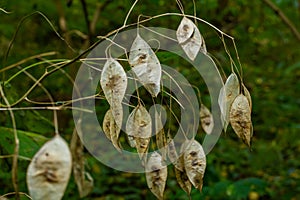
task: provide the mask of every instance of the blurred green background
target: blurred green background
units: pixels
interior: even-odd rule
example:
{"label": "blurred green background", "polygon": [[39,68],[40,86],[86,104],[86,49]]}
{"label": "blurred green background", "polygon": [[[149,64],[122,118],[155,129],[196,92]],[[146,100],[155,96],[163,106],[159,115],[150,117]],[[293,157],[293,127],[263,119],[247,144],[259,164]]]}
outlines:
{"label": "blurred green background", "polygon": [[[300,199],[300,141],[299,137],[300,125],[300,41],[278,15],[266,4],[262,1],[234,0],[195,0],[197,8],[197,16],[201,17],[235,38],[243,68],[244,80],[252,95],[253,105],[252,117],[254,128],[254,134],[251,151],[237,138],[230,128],[227,133],[222,135],[217,144],[207,157],[207,166],[202,194],[194,189],[192,193],[192,199],[252,199],[286,199],[295,200]],[[133,2],[132,0],[89,0],[85,1],[73,0],[66,1],[54,0],[50,1],[34,0],[28,1],[0,0],[0,7],[11,13],[0,12],[0,58],[4,61],[6,51],[19,23],[23,17],[36,11],[42,12],[51,22],[57,30],[76,51],[70,50],[67,46],[55,33],[43,17],[36,14],[29,18],[21,25],[7,60],[1,63],[1,69],[36,54],[53,51],[58,53],[46,59],[71,59],[84,50],[97,40],[96,36],[103,35],[122,26],[125,17]],[[94,177],[95,186],[91,194],[83,199],[156,199],[148,188],[143,174],[133,174],[116,171],[101,164],[86,152],[87,162],[87,171]],[[29,110],[31,111],[15,111],[20,140],[20,155],[31,158],[43,143],[53,136],[52,111]],[[230,63],[223,46],[216,32],[206,25],[199,22],[199,28],[205,39],[208,50],[212,56],[218,60],[218,66],[227,76],[230,72]],[[140,0],[129,17],[128,23],[136,22],[139,14],[155,15],[167,12],[180,12],[175,1],[159,0]],[[45,78],[42,83],[51,93],[57,101],[70,100],[72,93],[72,83],[59,71]],[[8,155],[13,153],[13,140],[12,127],[8,112],[0,111],[0,155]],[[273,0],[274,4],[286,15],[298,30],[300,30],[300,0]],[[7,98],[12,102],[18,99],[34,83],[21,74],[5,87]],[[11,158],[0,158],[0,195],[13,191],[11,179]],[[164,199],[189,199],[177,183],[171,166],[169,166],[169,174]],[[59,127],[63,137],[69,142],[74,128],[71,110],[59,111]],[[163,17],[151,21],[143,25],[164,27],[176,30],[181,17]],[[29,161],[25,159],[19,159],[19,183],[21,192],[28,192],[25,181],[25,174]],[[63,199],[80,199],[72,176]],[[36,89],[28,97],[37,101],[50,101],[41,89]],[[17,66],[0,74],[1,81],[4,81],[20,70]],[[75,76],[80,63],[76,63],[64,68],[71,77]],[[182,0],[186,14],[193,14],[193,3],[189,0]],[[29,71],[38,78],[44,71],[43,65]],[[41,60],[31,60],[19,66],[23,68]],[[192,74],[184,65],[180,70],[186,75]],[[26,102],[21,102],[17,107],[33,105]],[[198,77],[189,76],[191,82],[197,82]],[[233,47],[227,39],[230,52],[234,53]],[[209,101],[209,96],[205,95],[202,100]],[[98,107],[104,112],[108,107]],[[203,134],[201,129],[198,134]]]}

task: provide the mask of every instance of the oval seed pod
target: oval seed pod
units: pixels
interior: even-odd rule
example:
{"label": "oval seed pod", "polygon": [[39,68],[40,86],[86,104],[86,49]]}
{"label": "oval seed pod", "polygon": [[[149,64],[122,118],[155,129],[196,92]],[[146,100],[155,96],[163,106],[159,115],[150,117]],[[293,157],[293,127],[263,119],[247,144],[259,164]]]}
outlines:
{"label": "oval seed pod", "polygon": [[161,116],[156,110],[155,113],[155,129],[156,143],[157,147],[161,153],[162,155],[163,160],[166,160],[167,154],[167,142],[161,118]]}
{"label": "oval seed pod", "polygon": [[192,62],[196,57],[198,53],[201,48],[205,53],[206,47],[204,48],[203,44],[202,43],[203,40],[199,30],[195,24],[189,19],[185,17],[184,16],[178,28],[176,33],[177,39],[179,43],[190,60],[191,58]]}
{"label": "oval seed pod", "polygon": [[144,158],[148,150],[148,146],[150,141],[152,127],[151,122],[151,117],[147,110],[141,105],[138,105],[130,114],[127,120],[126,127],[126,133],[129,137],[133,137],[135,141],[137,150],[141,159]]}
{"label": "oval seed pod", "polygon": [[153,153],[152,153],[145,167],[146,169],[146,176],[147,184],[152,193],[159,199],[162,200],[165,188],[167,177],[167,168],[164,163],[160,154],[156,152],[155,152]]}
{"label": "oval seed pod", "polygon": [[121,104],[122,101],[125,94],[126,89],[127,85],[127,77],[125,72],[123,68],[120,63],[112,58],[108,58],[108,59],[105,64],[103,69],[101,75],[100,83],[103,90],[105,96],[109,104],[112,106],[115,104]]}
{"label": "oval seed pod", "polygon": [[222,115],[224,123],[224,128],[225,132],[226,132],[229,121],[229,117],[230,111],[231,106],[234,100],[239,94],[240,90],[240,86],[238,78],[236,74],[235,73],[231,73],[231,74],[227,79],[224,86],[223,87],[220,92],[218,100]]}
{"label": "oval seed pod", "polygon": [[210,111],[207,107],[202,104],[201,103],[200,112],[200,117],[201,125],[206,134],[211,134],[212,130],[213,130],[214,124],[213,117]]}
{"label": "oval seed pod", "polygon": [[116,149],[120,151],[121,150],[119,142],[119,136],[121,128],[122,127],[118,126],[115,120],[111,109],[109,109],[106,113],[103,120],[103,130],[106,136],[112,143]]}
{"label": "oval seed pod", "polygon": [[250,147],[251,133],[252,126],[251,117],[251,112],[249,103],[246,97],[242,94],[241,94],[236,97],[231,107],[230,114],[230,122],[233,129],[239,138],[246,144]]}
{"label": "oval seed pod", "polygon": [[[174,167],[176,179],[180,187],[189,195],[190,195],[192,185],[188,178],[186,173],[185,168],[181,168],[184,170],[180,170],[176,167]],[[178,165],[180,162],[180,165],[184,166],[184,160],[183,155],[181,155],[178,160]]]}
{"label": "oval seed pod", "polygon": [[63,196],[70,177],[72,164],[72,160],[70,151],[67,144],[61,136],[57,135],[55,137],[43,145],[40,149],[34,156],[28,167],[27,172],[27,183],[30,195],[34,200],[60,200]]}
{"label": "oval seed pod", "polygon": [[81,130],[78,126],[73,132],[72,138],[70,144],[70,148],[73,160],[72,165],[73,170],[74,180],[77,186],[80,198],[82,198],[90,194],[93,188],[94,181],[92,177],[89,173],[85,171],[85,166],[84,151],[83,153],[84,148],[80,138],[79,138],[78,134],[80,134]]}
{"label": "oval seed pod", "polygon": [[176,36],[178,41],[180,44],[185,42],[192,37],[192,35],[194,32],[194,24],[191,20],[184,16],[180,23],[176,32]]}
{"label": "oval seed pod", "polygon": [[112,113],[110,108],[106,113],[103,120],[103,131],[108,139],[111,141],[111,132],[110,127],[111,125],[109,124],[113,123],[111,121],[112,117]]}
{"label": "oval seed pod", "polygon": [[167,152],[169,160],[175,165],[177,161],[178,157],[177,151],[176,150],[175,145],[170,133],[170,130],[168,130],[167,139]]}
{"label": "oval seed pod", "polygon": [[130,50],[129,59],[129,64],[134,67],[132,69],[140,82],[153,97],[156,97],[160,91],[161,71],[161,66],[159,61],[157,57],[149,45],[141,38],[139,34],[138,34],[133,43]]}
{"label": "oval seed pod", "polygon": [[242,86],[244,94],[246,97],[248,101],[250,108],[251,111],[252,109],[252,102],[251,95],[249,91],[243,83]]}
{"label": "oval seed pod", "polygon": [[193,186],[201,191],[202,190],[204,173],[205,173],[206,163],[206,157],[203,149],[200,143],[193,139],[193,141],[192,139],[184,152],[184,166],[187,176],[192,184],[193,184]]}
{"label": "oval seed pod", "polygon": [[191,141],[187,139],[181,144],[180,150],[179,157],[175,165],[175,167],[181,171],[185,171],[184,160],[184,152],[188,150],[188,146],[190,145]]}

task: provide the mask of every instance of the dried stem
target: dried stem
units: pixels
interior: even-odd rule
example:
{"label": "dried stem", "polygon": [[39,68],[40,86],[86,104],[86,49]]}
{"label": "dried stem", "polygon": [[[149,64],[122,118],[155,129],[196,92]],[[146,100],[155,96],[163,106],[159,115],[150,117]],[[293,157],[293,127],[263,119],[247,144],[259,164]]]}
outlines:
{"label": "dried stem", "polygon": [[[45,93],[48,97],[51,102],[52,106],[55,106],[55,103],[53,98],[49,91],[40,83],[38,85]],[[53,110],[53,113],[55,133],[57,135],[59,135],[58,126],[57,110]],[[35,79],[29,72],[25,71],[24,72],[25,74],[34,81],[36,81],[36,77]]]}
{"label": "dried stem", "polygon": [[300,41],[300,33],[295,26],[283,12],[283,11],[280,10],[279,7],[278,7],[270,0],[263,0],[263,2],[267,5],[274,11],[276,15],[278,15],[283,22],[288,26],[296,38]]}
{"label": "dried stem", "polygon": [[0,8],[0,11],[6,13],[4,14],[9,14],[12,13],[5,10],[2,8]]}
{"label": "dried stem", "polygon": [[22,64],[27,62],[28,61],[39,58],[47,56],[51,56],[57,54],[57,52],[52,51],[54,52],[49,52],[43,53],[28,57],[18,62],[11,65],[7,66],[2,69],[0,69],[0,73],[13,68],[18,66]]}
{"label": "dried stem", "polygon": [[[19,140],[17,132],[16,123],[13,111],[11,110],[9,110],[10,115],[12,123],[14,136],[14,141],[15,143],[13,160],[12,165],[12,181],[15,192],[15,199],[18,200],[20,199],[19,193],[18,178],[18,164],[19,146]],[[0,94],[2,97],[5,103],[8,107],[9,108],[11,107],[6,97],[1,84],[0,85]]]}

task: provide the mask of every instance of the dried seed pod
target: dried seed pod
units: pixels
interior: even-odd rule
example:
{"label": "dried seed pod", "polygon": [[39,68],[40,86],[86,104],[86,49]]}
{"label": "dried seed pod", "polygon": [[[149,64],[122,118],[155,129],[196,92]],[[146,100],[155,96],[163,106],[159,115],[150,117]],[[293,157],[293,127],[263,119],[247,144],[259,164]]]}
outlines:
{"label": "dried seed pod", "polygon": [[227,79],[225,84],[220,91],[218,102],[220,107],[222,116],[222,120],[224,121],[224,128],[225,132],[226,132],[229,121],[229,115],[231,106],[234,100],[239,94],[240,90],[240,86],[238,78],[236,74],[234,73],[232,73]]}
{"label": "dried seed pod", "polygon": [[155,152],[153,153],[152,153],[145,167],[146,169],[146,176],[147,184],[152,193],[159,199],[162,200],[165,188],[167,177],[167,168],[164,163],[160,154],[156,152]]}
{"label": "dried seed pod", "polygon": [[190,145],[191,141],[189,140],[185,140],[181,145],[180,149],[179,158],[178,158],[176,163],[175,166],[175,167],[181,171],[185,171],[184,160],[184,152],[188,150],[188,146]]}
{"label": "dried seed pod", "polygon": [[64,140],[58,135],[43,145],[40,149],[35,155],[29,165],[27,172],[27,183],[30,195],[34,200],[60,200],[63,196],[70,177],[72,164],[72,160],[70,151],[67,144]]}
{"label": "dried seed pod", "polygon": [[136,142],[134,137],[130,135],[127,135],[127,138],[128,144],[131,146],[129,147],[136,148]]}
{"label": "dried seed pod", "polygon": [[176,32],[177,39],[180,44],[188,41],[192,36],[194,32],[194,23],[189,19],[185,17],[183,17],[182,21],[180,23],[178,28]]}
{"label": "dried seed pod", "polygon": [[110,120],[112,120],[112,118],[114,122],[114,120],[112,116],[112,113],[110,108],[106,113],[103,120],[103,131],[108,139],[111,141],[111,131],[110,126],[111,128],[111,123],[115,123]]}
{"label": "dried seed pod", "polygon": [[161,116],[156,110],[155,112],[155,132],[157,148],[158,148],[162,155],[163,160],[166,160],[167,150],[167,142],[161,118]]}
{"label": "dried seed pod", "polygon": [[135,139],[137,151],[141,160],[144,162],[147,157],[147,154],[149,146],[150,140],[150,136],[149,138],[145,138],[137,137]]}
{"label": "dried seed pod", "polygon": [[193,61],[196,57],[200,49],[201,49],[205,52],[206,51],[206,47],[202,44],[203,39],[198,28],[197,27],[191,20],[185,17],[183,17],[182,21],[181,21],[176,33],[177,39],[179,43],[188,57]]}
{"label": "dried seed pod", "polygon": [[212,130],[213,130],[214,124],[213,117],[210,111],[205,105],[201,104],[200,111],[200,115],[201,125],[203,129],[206,133],[207,134],[211,134]]}
{"label": "dried seed pod", "polygon": [[249,103],[250,109],[251,111],[252,109],[252,102],[251,95],[249,91],[244,84],[242,84],[243,92],[247,99]]}
{"label": "dried seed pod", "polygon": [[112,143],[116,149],[120,151],[121,149],[119,142],[119,136],[121,128],[116,122],[115,120],[111,109],[109,109],[106,113],[103,120],[103,130],[106,136]]}
{"label": "dried seed pod", "polygon": [[170,130],[168,130],[167,139],[167,145],[168,143],[167,149],[168,157],[171,162],[175,165],[177,161],[178,157],[178,155],[176,151],[175,145],[170,133]]}
{"label": "dried seed pod", "polygon": [[137,150],[141,159],[144,158],[148,150],[148,146],[150,141],[152,125],[151,124],[151,117],[147,110],[141,105],[138,105],[130,114],[127,120],[126,127],[126,133],[129,137],[133,137],[135,141]]}
{"label": "dried seed pod", "polygon": [[[190,194],[192,185],[188,178],[184,167],[181,168],[184,170],[180,170],[176,167],[174,167],[175,173],[176,178],[179,185],[189,196]],[[178,159],[178,163],[179,165],[184,166],[184,159],[182,154]]]}
{"label": "dried seed pod", "polygon": [[112,111],[112,114],[117,125],[120,127],[122,126],[122,122],[123,114],[122,104],[121,104],[124,97],[127,86],[127,77],[125,72],[121,64],[112,58],[109,58],[106,62],[102,71],[101,76],[100,83],[103,90],[105,96],[109,104]]}
{"label": "dried seed pod", "polygon": [[83,145],[77,133],[76,129],[79,130],[78,126],[74,131],[72,137],[70,147],[72,155],[73,160],[72,165],[73,169],[74,179],[78,189],[80,198],[82,198],[86,196],[92,191],[94,182],[93,179],[89,173],[85,171],[85,165],[84,167],[85,162],[83,150]]}
{"label": "dried seed pod", "polygon": [[200,52],[204,53],[202,54],[207,54],[207,50],[206,46],[205,41],[202,35],[201,36],[201,40],[202,42],[201,43]]}
{"label": "dried seed pod", "polygon": [[233,129],[239,138],[246,144],[250,147],[251,133],[252,126],[251,117],[251,112],[249,103],[247,98],[242,94],[239,94],[235,99],[231,107],[230,114],[230,122]]}
{"label": "dried seed pod", "polygon": [[206,163],[206,157],[203,149],[200,143],[198,143],[195,139],[191,140],[184,152],[184,166],[187,176],[192,184],[193,184],[193,186],[201,191],[202,190],[204,173],[205,173]]}
{"label": "dried seed pod", "polygon": [[159,61],[155,54],[149,45],[143,40],[139,34],[138,34],[133,43],[130,50],[129,59],[129,64],[133,67],[132,71],[133,70],[138,79],[141,83],[153,97],[156,97],[160,91],[161,71],[161,66]]}
{"label": "dried seed pod", "polygon": [[101,76],[100,83],[103,90],[105,96],[109,104],[112,106],[115,104],[121,104],[122,101],[125,94],[126,89],[127,85],[127,77],[125,72],[123,68],[120,63],[112,58],[109,58],[106,62],[102,71]]}

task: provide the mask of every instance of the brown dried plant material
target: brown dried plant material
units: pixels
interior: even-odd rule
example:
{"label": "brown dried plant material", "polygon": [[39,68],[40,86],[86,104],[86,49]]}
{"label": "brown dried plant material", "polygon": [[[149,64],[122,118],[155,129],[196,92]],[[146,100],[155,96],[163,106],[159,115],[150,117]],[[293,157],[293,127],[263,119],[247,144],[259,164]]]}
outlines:
{"label": "brown dried plant material", "polygon": [[103,120],[103,130],[106,136],[112,143],[116,149],[120,151],[121,149],[119,142],[119,136],[121,128],[117,124],[112,113],[112,111],[110,108],[106,113]]}
{"label": "brown dried plant material", "polygon": [[131,69],[133,70],[138,79],[141,83],[153,97],[156,97],[160,91],[161,71],[161,66],[159,61],[153,50],[151,48],[147,43],[146,41],[142,39],[140,35],[138,34],[133,43],[130,50],[129,59],[129,64],[134,67]]}
{"label": "brown dried plant material", "polygon": [[[112,58],[108,58],[108,59],[105,64],[103,69],[101,75],[100,83],[103,90],[105,96],[109,104],[116,124],[120,127],[122,126],[123,111],[122,104],[121,104],[124,97],[127,86],[127,77],[125,72],[123,68],[120,63]],[[112,140],[113,142],[117,140]],[[116,135],[111,135],[114,136]],[[117,146],[119,145],[114,145]]]}
{"label": "brown dried plant material", "polygon": [[187,17],[183,17],[182,21],[181,21],[176,33],[177,39],[179,43],[188,57],[193,61],[196,57],[200,49],[202,49],[202,51],[206,53],[206,48],[204,44],[204,47],[202,41],[204,41],[200,32],[196,25],[189,19]]}
{"label": "brown dried plant material", "polygon": [[202,35],[201,34],[201,38],[202,44],[201,42],[200,52],[204,53],[202,54],[207,54],[207,50],[206,46],[205,41]]}
{"label": "brown dried plant material", "polygon": [[167,137],[167,152],[169,160],[175,165],[177,161],[178,157],[177,151],[176,150],[174,141],[171,136],[170,130],[168,130]]}
{"label": "brown dried plant material", "polygon": [[238,78],[236,74],[235,73],[231,73],[231,74],[227,79],[225,83],[225,84],[220,91],[218,102],[221,110],[222,118],[222,119],[224,123],[224,131],[226,132],[229,121],[229,117],[230,111],[231,106],[235,98],[239,95],[240,91],[240,86]]}
{"label": "brown dried plant material", "polygon": [[185,149],[184,154],[184,166],[187,176],[194,187],[201,191],[202,190],[204,173],[205,173],[206,163],[206,157],[203,149],[200,143],[193,139]]}
{"label": "brown dried plant material", "polygon": [[175,172],[176,179],[180,187],[189,195],[190,195],[192,185],[187,176],[184,166],[184,159],[182,154],[178,159],[177,166],[181,166],[182,170],[179,170],[179,168],[175,166],[174,168]]}
{"label": "brown dried plant material", "polygon": [[151,117],[147,110],[141,105],[138,105],[130,114],[127,120],[126,127],[126,133],[128,136],[128,138],[133,138],[135,142],[135,145],[141,159],[145,158],[146,154],[148,150],[148,147],[150,140],[152,128]]}
{"label": "brown dried plant material", "polygon": [[181,145],[179,154],[179,158],[178,158],[176,163],[175,166],[175,167],[181,171],[185,171],[184,162],[184,153],[187,149],[191,142],[190,140],[186,139]]}
{"label": "brown dried plant material", "polygon": [[252,126],[251,117],[251,111],[249,103],[247,98],[243,94],[239,94],[235,99],[231,107],[230,114],[230,122],[233,129],[239,138],[246,144],[250,147],[251,133]]}
{"label": "brown dried plant material", "polygon": [[43,145],[40,149],[35,155],[29,165],[27,172],[27,183],[30,195],[34,200],[60,200],[63,196],[70,177],[72,164],[72,160],[70,151],[66,142],[58,134],[55,137]]}
{"label": "brown dried plant material", "polygon": [[70,145],[73,163],[72,165],[75,182],[78,188],[80,198],[82,198],[86,196],[92,191],[94,183],[93,179],[89,173],[85,171],[85,162],[83,150],[83,145],[78,135],[76,129],[73,133]]}
{"label": "brown dried plant material", "polygon": [[195,26],[193,22],[189,19],[187,17],[183,17],[182,21],[181,21],[176,33],[177,39],[180,44],[188,41],[192,36],[194,32],[194,26]]}
{"label": "brown dried plant material", "polygon": [[211,134],[213,129],[214,125],[213,117],[210,111],[205,105],[201,104],[200,111],[200,117],[201,125],[206,134]]}
{"label": "brown dried plant material", "polygon": [[115,104],[121,104],[122,101],[124,97],[127,85],[127,77],[125,72],[123,68],[120,63],[112,58],[108,58],[108,59],[105,64],[103,69],[101,75],[100,83],[103,90],[105,96],[110,105],[112,106]]}
{"label": "brown dried plant material", "polygon": [[152,153],[145,167],[146,169],[146,176],[147,184],[152,193],[159,199],[162,200],[165,188],[167,177],[167,167],[163,161],[161,156],[159,153],[155,152],[153,153]]}
{"label": "brown dried plant material", "polygon": [[127,135],[127,138],[128,144],[131,146],[129,147],[136,148],[136,142],[134,137],[130,135]]}
{"label": "brown dried plant material", "polygon": [[243,92],[247,99],[249,103],[250,109],[251,111],[252,109],[252,100],[251,95],[249,91],[245,85],[243,84],[242,83]]}
{"label": "brown dried plant material", "polygon": [[[103,132],[104,132],[106,137],[111,141],[111,122],[112,124],[111,119],[113,118],[112,115],[111,109],[109,109],[106,113],[103,120]],[[114,122],[114,119],[113,120]]]}
{"label": "brown dried plant material", "polygon": [[167,156],[167,138],[166,138],[162,122],[161,118],[161,114],[159,114],[156,110],[155,113],[155,128],[156,144],[159,151],[161,152],[163,160],[165,161]]}

